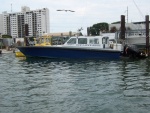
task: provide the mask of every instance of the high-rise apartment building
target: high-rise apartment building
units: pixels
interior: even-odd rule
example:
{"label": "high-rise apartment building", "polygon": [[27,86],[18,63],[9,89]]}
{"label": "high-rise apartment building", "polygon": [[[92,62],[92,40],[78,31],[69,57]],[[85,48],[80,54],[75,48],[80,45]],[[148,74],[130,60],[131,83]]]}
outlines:
{"label": "high-rise apartment building", "polygon": [[3,12],[0,16],[0,24],[2,27],[0,29],[0,33],[10,35],[15,38],[16,37],[35,36],[41,36],[45,33],[49,33],[49,12],[48,8],[39,9],[35,10],[30,10],[30,8],[25,6],[24,5],[21,9],[21,12],[11,13]]}

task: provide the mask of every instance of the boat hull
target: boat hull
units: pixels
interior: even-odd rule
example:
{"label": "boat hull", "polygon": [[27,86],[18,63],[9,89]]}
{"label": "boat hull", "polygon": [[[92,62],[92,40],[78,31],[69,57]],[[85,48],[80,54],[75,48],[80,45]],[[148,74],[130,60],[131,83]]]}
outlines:
{"label": "boat hull", "polygon": [[16,57],[25,57],[25,56],[22,52],[18,51],[16,52],[15,53]]}
{"label": "boat hull", "polygon": [[81,48],[72,48],[62,47],[58,47],[48,46],[50,47],[42,46],[44,47],[40,46],[27,46],[25,47],[16,47],[27,57],[36,57],[53,58],[87,58],[85,59],[90,58],[105,58],[114,59],[118,59],[120,58],[120,54],[121,52],[117,50],[98,49]]}

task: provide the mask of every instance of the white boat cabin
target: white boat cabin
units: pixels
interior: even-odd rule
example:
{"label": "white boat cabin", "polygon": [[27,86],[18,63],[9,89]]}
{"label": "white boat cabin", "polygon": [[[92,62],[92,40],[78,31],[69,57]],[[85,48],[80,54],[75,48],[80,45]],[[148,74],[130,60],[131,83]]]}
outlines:
{"label": "white boat cabin", "polygon": [[110,41],[108,36],[80,36],[78,37],[72,37],[67,41],[66,42],[63,46],[70,46],[81,47],[92,48],[107,49],[122,50],[122,46],[121,44],[117,44],[114,38],[114,41]]}
{"label": "white boat cabin", "polygon": [[77,46],[84,46],[91,47],[89,46],[103,48],[108,48],[109,46],[109,37],[95,36],[87,36],[89,37],[85,36],[79,36],[78,38],[76,37],[72,37],[63,45]]}

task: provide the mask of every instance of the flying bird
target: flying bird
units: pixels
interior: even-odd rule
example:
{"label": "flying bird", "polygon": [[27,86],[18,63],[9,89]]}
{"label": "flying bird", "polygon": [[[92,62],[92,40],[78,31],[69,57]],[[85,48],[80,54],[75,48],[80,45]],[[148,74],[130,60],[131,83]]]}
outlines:
{"label": "flying bird", "polygon": [[76,12],[72,10],[68,10],[62,9],[64,10],[56,10],[59,11],[63,11],[68,12],[66,11],[74,12]]}

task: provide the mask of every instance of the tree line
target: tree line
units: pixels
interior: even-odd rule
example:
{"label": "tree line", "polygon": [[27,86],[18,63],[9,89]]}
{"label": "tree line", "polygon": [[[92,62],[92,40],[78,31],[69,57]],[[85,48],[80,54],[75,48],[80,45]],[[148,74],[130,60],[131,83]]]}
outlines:
{"label": "tree line", "polygon": [[[98,23],[93,25],[93,26],[87,28],[87,32],[89,34],[87,35],[96,36],[100,35],[101,31],[103,33],[115,33],[116,31],[121,29],[122,28],[118,29],[114,26],[110,28],[110,31],[109,28],[109,24],[105,22],[101,22],[103,23]],[[111,24],[117,24],[121,22],[115,22]],[[129,27],[125,28],[128,30],[131,30],[131,28]]]}

